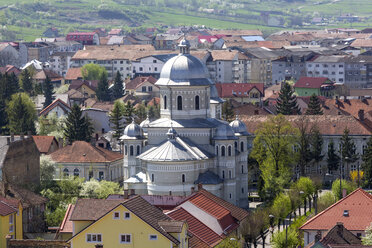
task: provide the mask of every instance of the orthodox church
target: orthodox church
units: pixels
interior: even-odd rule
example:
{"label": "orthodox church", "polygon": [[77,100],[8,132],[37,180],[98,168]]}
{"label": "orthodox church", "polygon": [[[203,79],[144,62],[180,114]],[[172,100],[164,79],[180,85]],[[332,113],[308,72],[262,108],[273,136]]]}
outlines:
{"label": "orthodox church", "polygon": [[138,194],[163,195],[189,195],[198,184],[202,184],[203,188],[233,204],[243,207],[248,207],[248,168],[247,164],[248,152],[248,135],[245,124],[237,118],[231,124],[221,120],[221,111],[223,100],[218,97],[218,93],[214,83],[210,80],[208,70],[200,60],[189,53],[190,43],[184,39],[179,44],[180,54],[167,61],[163,67],[159,79],[156,84],[160,89],[160,118],[151,122],[147,119],[139,125],[133,122],[127,126],[121,139],[124,156],[124,188],[129,189],[135,189]]}

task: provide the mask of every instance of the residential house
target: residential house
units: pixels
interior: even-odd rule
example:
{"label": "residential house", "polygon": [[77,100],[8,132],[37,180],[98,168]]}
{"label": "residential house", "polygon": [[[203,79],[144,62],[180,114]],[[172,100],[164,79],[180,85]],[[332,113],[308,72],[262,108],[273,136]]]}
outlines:
{"label": "residential house", "polygon": [[83,45],[99,45],[99,37],[97,33],[93,32],[69,32],[66,37],[66,41],[76,41],[82,44]]}
{"label": "residential house", "polygon": [[170,53],[172,54],[167,54],[149,55],[145,57],[138,58],[130,63],[132,63],[133,72],[132,77],[145,76],[151,76],[159,79],[161,70],[166,61],[175,56],[177,55],[174,53]]}
{"label": "residential house", "polygon": [[120,182],[123,177],[123,170],[122,166],[123,162],[123,154],[118,153],[107,150],[100,147],[96,147],[84,141],[76,141],[71,144],[64,147],[50,154],[52,160],[58,165],[55,177],[57,178],[77,176],[84,178],[88,181],[92,178],[99,180],[117,181]]}
{"label": "residential house", "polygon": [[182,36],[181,34],[157,34],[154,40],[154,46],[156,50],[175,50],[177,47],[179,40]]}
{"label": "residential house", "polygon": [[109,36],[119,36],[123,35],[123,33],[122,29],[111,29],[108,33]]}
{"label": "residential house", "polygon": [[316,56],[306,62],[307,77],[327,77],[335,83],[345,84],[345,64],[344,60],[345,56],[339,55],[335,55],[325,56],[319,55],[321,56]]}
{"label": "residential house", "polygon": [[250,83],[230,84],[216,83],[216,87],[218,92],[219,97],[220,97],[224,99],[229,99],[234,100],[241,103],[260,103],[262,98],[263,96],[264,98],[264,84],[262,83]]}
{"label": "residential house", "polygon": [[66,83],[71,83],[72,80],[79,80],[83,79],[81,71],[81,67],[77,67],[79,68],[69,68],[66,73],[65,78]]}
{"label": "residential house", "polygon": [[139,97],[142,99],[147,99],[155,97],[155,96],[159,97],[159,87],[155,85],[157,79],[151,76],[147,77],[137,77],[133,79],[126,83],[125,84],[125,93],[127,94],[131,94]]}
{"label": "residential house", "polygon": [[18,185],[39,185],[40,181],[40,154],[38,149],[34,141],[30,135],[26,137],[23,135],[16,137],[12,135],[10,136],[0,136],[0,180],[5,183],[8,183]]}
{"label": "residential house", "polygon": [[311,96],[314,94],[317,96],[322,96],[326,97],[331,98],[335,95],[335,89],[334,84],[332,81],[325,77],[302,77],[295,83],[294,88],[295,91],[298,96]]}
{"label": "residential house", "polygon": [[51,71],[52,70],[63,77],[66,76],[67,72],[71,66],[72,64],[71,60],[75,52],[56,52],[51,55],[49,61]]}
{"label": "residential house", "polygon": [[372,195],[360,188],[354,191],[312,218],[300,227],[300,230],[304,232],[304,242],[305,246],[313,242],[317,235],[322,237],[338,223],[342,223],[345,228],[358,237],[364,236],[366,227],[369,226],[372,221],[372,208],[370,207],[372,203]]}
{"label": "residential house", "polygon": [[76,205],[70,204],[69,204],[66,211],[64,218],[56,233],[55,239],[58,240],[63,240],[65,241],[71,239],[73,234],[73,223],[70,219],[75,206]]}
{"label": "residential house", "polygon": [[6,247],[6,236],[9,235],[14,239],[23,239],[22,220],[22,207],[21,203],[17,200],[8,199],[0,197],[0,221],[1,225],[0,230],[0,243],[1,247]]}
{"label": "residential house", "polygon": [[109,111],[104,109],[95,108],[89,107],[90,108],[83,107],[82,111],[83,115],[83,116],[87,116],[91,122],[94,130],[94,133],[103,133],[111,131],[111,128],[109,118]]}
{"label": "residential house", "polygon": [[69,90],[74,89],[80,92],[87,98],[92,97],[93,99],[96,95],[96,91],[95,93],[98,84],[98,80],[89,80],[80,79],[76,80],[71,80],[71,82],[69,86]]}
{"label": "residential house", "polygon": [[76,41],[56,41],[49,44],[51,45],[53,50],[53,54],[59,52],[76,52],[79,50],[83,49],[83,45],[80,43]]}
{"label": "residential house", "polygon": [[93,32],[97,33],[100,38],[103,37],[107,36],[108,34],[108,33],[105,28],[96,28]]}
{"label": "residential house", "polygon": [[51,153],[59,149],[59,144],[57,140],[54,136],[32,136],[33,139],[38,149],[40,154],[42,154],[46,155]]}
{"label": "residential house", "polygon": [[45,117],[52,113],[54,113],[56,114],[58,118],[62,116],[66,116],[71,110],[70,106],[59,98],[55,100],[49,105],[40,111],[39,116],[43,115]]}
{"label": "residential house", "polygon": [[47,199],[25,188],[19,187],[13,184],[1,182],[0,185],[0,197],[8,199],[12,201],[19,201],[22,206],[22,217],[21,215],[23,233],[26,235],[29,233],[36,233],[45,232],[46,226],[44,214],[46,207]]}
{"label": "residential house", "polygon": [[41,70],[36,72],[33,77],[36,83],[43,84],[48,76],[51,82],[54,87],[58,87],[62,84],[63,78],[62,76],[55,72],[51,70],[47,69],[43,69]]}
{"label": "residential house", "polygon": [[248,216],[248,212],[214,195],[201,187],[201,185],[198,185],[198,191],[193,193],[182,202],[174,209],[166,213],[170,218],[180,221],[185,221],[188,223],[189,231],[192,235],[189,241],[189,247],[194,248],[215,247],[225,239],[235,235],[239,237],[240,233],[239,230],[241,226],[246,220]]}
{"label": "residential house", "polygon": [[370,38],[368,39],[357,39],[350,45],[353,47],[357,48],[361,50],[368,50],[366,51],[372,50],[372,39]]}
{"label": "residential house", "polygon": [[57,28],[53,27],[47,29],[43,32],[42,37],[52,38],[57,37],[59,36],[59,32]]}
{"label": "residential house", "polygon": [[68,241],[72,247],[86,248],[94,246],[107,247],[113,248],[126,246],[131,247],[135,244],[139,247],[161,247],[184,248],[189,247],[188,224],[184,221],[177,221],[173,220],[162,212],[159,208],[155,207],[139,196],[123,200],[89,199],[78,199],[72,212],[70,219],[73,225],[73,236]]}
{"label": "residential house", "polygon": [[213,50],[210,54],[209,58],[206,64],[210,74],[210,77],[213,81],[221,83],[242,83],[249,82],[251,78],[251,68],[250,59],[245,55],[241,52],[236,50]]}
{"label": "residential house", "polygon": [[11,75],[13,73],[18,77],[20,75],[21,71],[20,69],[13,65],[5,65],[7,66],[0,67],[0,73],[2,74],[6,74]]}
{"label": "residential house", "polygon": [[313,242],[309,244],[306,248],[330,248],[334,247],[351,248],[371,248],[372,246],[362,246],[362,240],[351,232],[345,228],[342,222],[339,222],[323,236],[320,231],[316,234]]}
{"label": "residential house", "polygon": [[69,101],[69,105],[72,106],[75,104],[78,105],[82,105],[87,98],[84,94],[79,91],[75,89],[71,89],[66,92],[67,96],[68,94]]}

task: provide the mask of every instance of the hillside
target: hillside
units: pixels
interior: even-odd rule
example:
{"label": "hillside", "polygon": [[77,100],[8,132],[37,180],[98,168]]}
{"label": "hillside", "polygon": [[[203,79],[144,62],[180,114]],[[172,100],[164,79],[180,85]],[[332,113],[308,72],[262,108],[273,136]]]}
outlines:
{"label": "hillside", "polygon": [[[369,0],[236,0],[101,0],[15,0],[11,5],[8,0],[0,0],[0,32],[2,40],[31,40],[40,36],[47,27],[58,27],[63,34],[76,29],[81,30],[91,30],[97,27],[103,27],[108,28],[119,27],[128,31],[145,27],[168,25],[190,25],[199,24],[214,28],[262,29],[265,34],[284,28],[301,28],[348,27],[363,28],[372,25],[372,6]],[[347,14],[359,16],[359,21],[351,23],[343,20],[338,20],[338,16]],[[323,18],[322,23],[315,24],[311,22],[316,17]]]}

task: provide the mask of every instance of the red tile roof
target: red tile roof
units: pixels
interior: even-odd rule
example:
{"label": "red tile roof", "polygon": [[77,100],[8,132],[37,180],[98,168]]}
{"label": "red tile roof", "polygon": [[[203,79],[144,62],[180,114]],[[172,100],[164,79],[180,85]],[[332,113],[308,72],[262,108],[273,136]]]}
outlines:
{"label": "red tile roof", "polygon": [[45,154],[49,152],[50,148],[53,143],[54,139],[57,142],[54,136],[32,136],[33,139],[40,153],[45,153]]}
{"label": "red tile roof", "polygon": [[0,73],[3,74],[8,73],[10,75],[12,73],[13,73],[17,76],[21,73],[20,69],[19,69],[13,65],[7,65],[3,67],[0,67]]}
{"label": "red tile roof", "polygon": [[295,83],[294,87],[297,88],[308,88],[319,89],[321,86],[329,81],[329,79],[325,77],[302,77]]}
{"label": "red tile roof", "polygon": [[237,97],[248,97],[249,92],[253,89],[255,88],[260,92],[262,97],[264,94],[264,84],[262,83],[216,83],[216,87],[220,97],[224,98]]}
{"label": "red tile roof", "polygon": [[222,218],[230,213],[227,209],[221,206],[215,202],[208,198],[202,194],[195,194],[194,196],[189,199],[188,200],[199,208],[207,212],[211,215],[218,219],[222,219]]}
{"label": "red tile roof", "polygon": [[63,220],[59,229],[59,233],[73,233],[73,222],[70,220],[72,213],[74,210],[75,205],[69,204]]}
{"label": "red tile roof", "polygon": [[80,79],[84,78],[82,76],[81,68],[80,67],[78,68],[69,68],[66,74],[65,79],[68,80],[73,80]]}
{"label": "red tile roof", "polygon": [[167,215],[176,220],[185,221],[187,222],[189,227],[189,231],[191,234],[196,236],[201,240],[209,245],[209,247],[213,247],[223,240],[222,239],[217,233],[216,233],[211,229],[196,218],[188,212],[182,208],[179,208],[167,214]]}
{"label": "red tile roof", "polygon": [[84,141],[76,141],[69,145],[64,147],[50,154],[53,161],[60,163],[101,163],[117,161],[117,160],[122,159],[122,154],[114,152],[104,149],[100,147],[96,147]]}
{"label": "red tile roof", "polygon": [[14,213],[18,211],[18,207],[19,201],[11,199],[9,199],[1,197],[0,200],[0,215],[2,216],[6,216],[10,214]]}
{"label": "red tile roof", "polygon": [[[125,83],[125,89],[131,89],[133,90],[137,88],[141,85],[146,82],[148,82],[154,85],[156,82],[158,80],[151,76],[146,77],[140,76],[133,79],[127,83]],[[156,85],[155,87],[157,87]]]}
{"label": "red tile roof", "polygon": [[[364,231],[368,225],[369,226],[372,221],[372,195],[363,190],[364,189],[359,188],[348,195],[309,220],[303,225],[301,226],[300,230],[329,230],[337,224],[337,222],[342,222],[346,228],[350,231]],[[344,210],[348,210],[350,216],[343,216]]]}
{"label": "red tile roof", "polygon": [[63,101],[59,98],[55,100],[49,105],[42,110],[40,111],[39,116],[43,115],[45,116],[53,109],[57,106],[59,106],[65,110],[65,112],[69,112],[70,111],[70,107]]}
{"label": "red tile roof", "polygon": [[85,85],[94,91],[95,91],[98,86],[98,84],[99,80],[90,80],[79,79],[75,80],[72,80],[70,85],[69,86],[69,91],[70,89],[74,89],[78,90],[81,86]]}

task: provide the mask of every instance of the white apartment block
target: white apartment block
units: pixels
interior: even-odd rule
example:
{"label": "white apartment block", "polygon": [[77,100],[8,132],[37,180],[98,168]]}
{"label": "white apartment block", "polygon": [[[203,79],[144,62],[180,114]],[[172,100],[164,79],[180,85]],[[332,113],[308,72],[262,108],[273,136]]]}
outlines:
{"label": "white apartment block", "polygon": [[344,60],[345,56],[339,55],[332,55],[330,56],[318,56],[306,62],[306,69],[308,77],[326,77],[334,82],[343,84],[345,81],[345,65]]}

